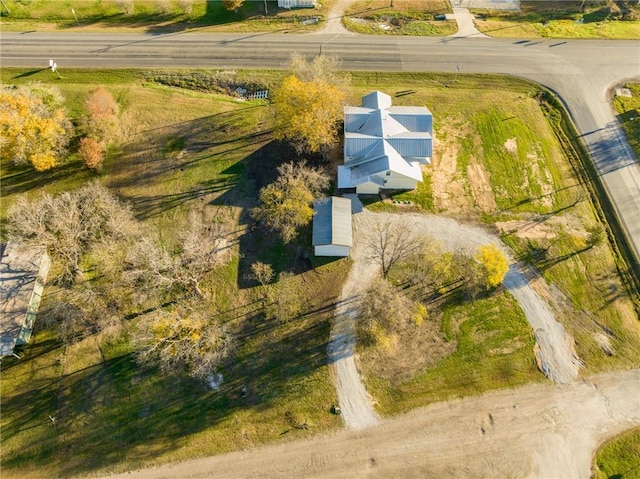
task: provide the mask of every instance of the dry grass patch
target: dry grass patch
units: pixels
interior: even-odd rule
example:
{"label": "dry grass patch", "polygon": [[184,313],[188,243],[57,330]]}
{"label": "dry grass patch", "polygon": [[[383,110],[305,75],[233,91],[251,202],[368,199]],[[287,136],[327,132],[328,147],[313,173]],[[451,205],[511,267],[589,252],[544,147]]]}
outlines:
{"label": "dry grass patch", "polygon": [[373,34],[420,35],[435,35],[444,36],[454,34],[457,30],[457,24],[453,21],[434,21],[436,15],[442,14],[452,11],[448,1],[440,0],[395,0],[392,8],[390,2],[386,0],[366,0],[356,2],[348,7],[345,13],[344,23],[347,28],[358,33]]}

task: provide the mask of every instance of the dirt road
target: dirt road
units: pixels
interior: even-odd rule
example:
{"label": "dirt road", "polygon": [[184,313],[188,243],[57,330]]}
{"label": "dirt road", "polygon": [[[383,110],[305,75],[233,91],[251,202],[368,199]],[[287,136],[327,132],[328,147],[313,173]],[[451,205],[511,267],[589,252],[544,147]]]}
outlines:
{"label": "dirt road", "polygon": [[[373,213],[363,209],[356,195],[349,195],[352,201],[354,228],[352,254],[353,263],[337,307],[328,350],[329,359],[333,369],[339,403],[346,427],[353,430],[360,430],[376,424],[378,419],[358,372],[354,358],[355,350],[355,325],[358,313],[356,304],[375,276],[379,274],[379,266],[370,260],[370,253],[365,246],[365,237],[373,232],[375,223],[383,223],[391,219],[403,220],[403,225],[409,225],[416,239],[422,234],[440,242],[445,250],[461,251],[471,255],[479,245],[493,244],[502,249],[505,254],[509,254],[498,237],[478,227],[458,223],[451,219],[430,215],[419,214],[401,215],[386,213]],[[580,364],[573,347],[573,340],[555,318],[548,305],[539,297],[523,274],[518,264],[512,261],[504,282],[505,287],[511,292],[520,305],[535,334],[537,347],[535,351],[540,367],[547,377],[558,383],[569,383],[577,377]]]}
{"label": "dirt road", "polygon": [[169,466],[112,476],[112,479],[225,478],[399,478],[449,477],[464,478],[496,477],[508,478],[589,478],[592,454],[599,443],[608,437],[640,423],[640,369],[626,372],[602,375],[568,385],[548,383],[529,385],[518,389],[493,392],[482,396],[435,404],[381,423],[364,431],[344,431],[303,441],[286,442],[262,448],[185,462]]}

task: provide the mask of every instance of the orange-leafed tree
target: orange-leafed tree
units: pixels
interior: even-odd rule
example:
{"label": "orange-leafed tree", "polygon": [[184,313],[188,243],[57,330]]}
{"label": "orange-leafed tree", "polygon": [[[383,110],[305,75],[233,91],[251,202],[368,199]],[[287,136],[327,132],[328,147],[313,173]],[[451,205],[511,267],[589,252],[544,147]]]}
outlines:
{"label": "orange-leafed tree", "polygon": [[81,139],[78,151],[85,164],[90,170],[99,171],[102,169],[103,159],[103,146],[96,139],[89,137],[85,137]]}
{"label": "orange-leafed tree", "polygon": [[90,93],[85,103],[85,106],[87,114],[83,121],[82,127],[86,135],[100,141],[104,144],[108,144],[114,141],[118,135],[119,127],[118,118],[119,108],[118,104],[111,93],[103,87],[98,87]]}

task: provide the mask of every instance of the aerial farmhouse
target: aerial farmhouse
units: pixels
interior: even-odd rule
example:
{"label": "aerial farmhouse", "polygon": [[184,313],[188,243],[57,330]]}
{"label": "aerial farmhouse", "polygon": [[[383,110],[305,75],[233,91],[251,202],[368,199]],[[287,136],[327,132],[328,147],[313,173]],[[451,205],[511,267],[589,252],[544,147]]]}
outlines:
{"label": "aerial farmhouse", "polygon": [[431,112],[426,107],[404,106],[392,106],[391,96],[375,90],[362,98],[362,106],[346,106],[344,110],[344,165],[338,166],[338,188],[342,190],[354,190],[359,194],[378,194],[382,189],[395,190],[413,190],[422,179],[421,165],[429,163],[432,155],[433,129],[433,120]]}

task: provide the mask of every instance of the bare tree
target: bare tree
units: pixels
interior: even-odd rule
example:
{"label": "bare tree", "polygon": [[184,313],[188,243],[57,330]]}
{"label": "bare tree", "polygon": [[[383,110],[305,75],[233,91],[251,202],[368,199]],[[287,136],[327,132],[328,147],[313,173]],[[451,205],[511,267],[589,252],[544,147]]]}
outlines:
{"label": "bare tree", "polygon": [[360,314],[358,322],[358,328],[363,337],[365,343],[372,344],[386,343],[389,336],[403,329],[413,318],[414,313],[413,302],[404,294],[385,279],[378,278],[374,281],[360,300]]}
{"label": "bare tree", "polygon": [[364,243],[368,248],[369,254],[369,258],[380,265],[382,269],[383,277],[387,278],[390,270],[395,264],[406,259],[419,250],[421,243],[420,239],[416,237],[411,233],[412,229],[406,220],[390,217],[381,222],[374,222],[371,227],[369,234],[365,235]]}
{"label": "bare tree", "polygon": [[277,169],[279,176],[284,182],[292,182],[299,181],[304,184],[306,188],[310,191],[314,198],[321,196],[322,192],[327,189],[330,183],[330,178],[324,170],[310,166],[304,160],[298,163],[290,162],[280,165]]}
{"label": "bare tree", "polygon": [[143,287],[137,290],[139,302],[143,302],[154,296],[168,293],[177,289],[202,297],[206,297],[199,284],[217,266],[223,263],[228,243],[228,236],[225,219],[221,213],[210,219],[204,217],[202,213],[192,211],[189,215],[188,227],[180,236],[181,253],[173,256],[155,235],[148,234],[132,244],[127,253],[124,265],[124,277],[129,285]]}
{"label": "bare tree", "polygon": [[73,192],[65,192],[55,197],[45,194],[32,201],[23,196],[9,209],[7,231],[8,237],[25,243],[44,247],[52,257],[61,271],[58,279],[64,284],[72,284],[80,271],[79,264],[83,255],[104,241],[121,240],[135,236],[140,229],[129,207],[121,202],[98,182],[92,182]]}
{"label": "bare tree", "polygon": [[185,373],[190,376],[200,379],[205,379],[214,373],[223,361],[229,357],[235,346],[234,339],[225,326],[189,307],[180,306],[170,310],[157,310],[140,319],[137,332],[133,339],[135,344],[139,347],[138,359],[141,364],[148,366],[159,366],[163,372],[171,374]]}
{"label": "bare tree", "polygon": [[341,72],[342,61],[337,57],[325,55],[319,55],[310,60],[306,57],[298,53],[293,53],[290,58],[288,67],[289,71],[301,80],[305,82],[323,81],[335,86],[343,88],[347,86],[349,82],[347,76]]}
{"label": "bare tree", "polygon": [[227,223],[221,211],[217,210],[214,218],[206,218],[203,213],[192,210],[189,215],[189,227],[181,236],[182,251],[180,259],[180,263],[186,282],[192,284],[195,292],[202,298],[203,294],[200,288],[200,283],[206,275],[216,266],[223,262],[224,252],[229,246],[227,227]]}
{"label": "bare tree", "polygon": [[273,268],[268,264],[260,262],[256,262],[251,265],[251,270],[252,272],[251,277],[259,282],[262,288],[263,297],[266,297],[268,284],[273,280],[274,274]]}
{"label": "bare tree", "polygon": [[67,346],[92,334],[109,332],[110,334],[120,331],[122,324],[122,315],[108,293],[109,289],[105,292],[88,287],[59,291],[54,300],[47,301],[46,307],[42,309],[39,315],[46,326],[53,328],[62,343]]}

